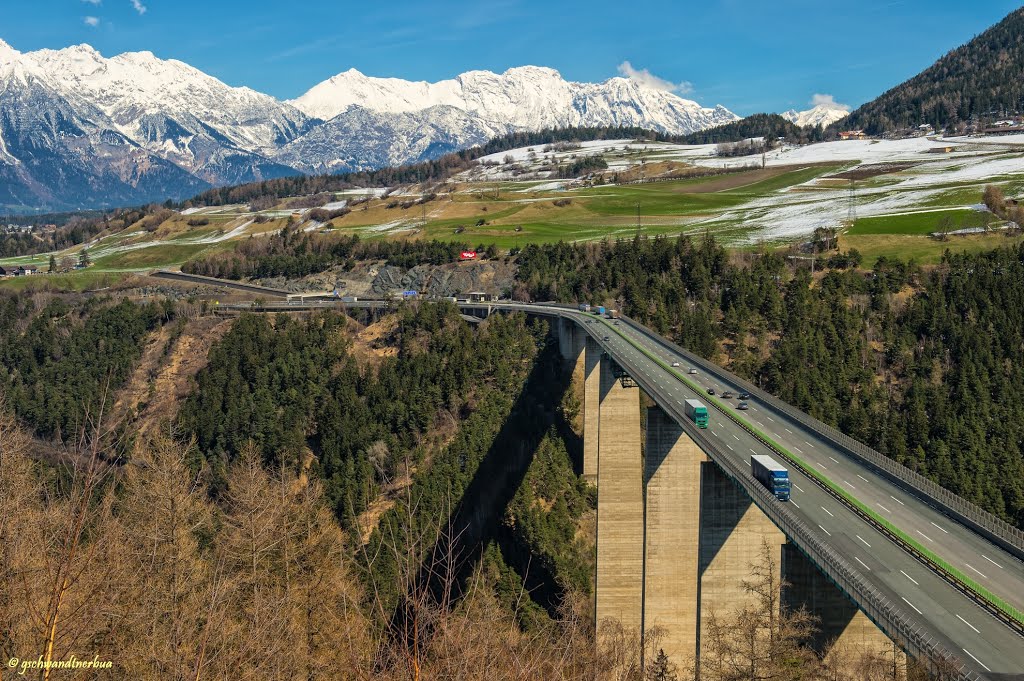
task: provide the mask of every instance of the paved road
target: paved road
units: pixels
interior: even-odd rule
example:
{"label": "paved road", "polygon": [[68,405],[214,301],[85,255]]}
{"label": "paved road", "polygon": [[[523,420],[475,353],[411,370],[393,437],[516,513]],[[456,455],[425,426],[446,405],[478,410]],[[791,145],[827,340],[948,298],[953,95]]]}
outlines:
{"label": "paved road", "polygon": [[[822,539],[859,569],[863,578],[895,603],[903,603],[908,620],[918,623],[939,643],[985,679],[1024,678],[1024,638],[941,577],[793,466],[791,510],[810,527],[820,530]],[[934,553],[974,575],[975,579],[1016,607],[1024,606],[1024,565],[1014,557],[857,462],[768,405],[748,400],[750,408],[743,416],[833,480],[906,531],[915,534]],[[682,405],[685,399],[700,398],[709,408],[711,434],[742,465],[748,466],[751,454],[772,454],[770,449],[725,414],[736,407],[738,400],[714,398],[690,388],[679,375],[662,367],[636,348],[633,342],[669,364],[679,362],[678,372],[705,389],[740,391],[739,386],[731,384],[720,375],[687,374],[694,365],[685,357],[624,322],[617,325],[590,315],[551,306],[545,310],[575,320],[645,387],[645,391],[680,422],[684,419]],[[539,312],[538,306],[502,306]]]}
{"label": "paved road", "polygon": [[[906,604],[903,615],[982,678],[1024,681],[1024,638],[953,586],[798,469],[790,465],[792,484],[791,511],[818,535],[819,539],[848,560],[864,579],[895,604]],[[1024,563],[872,470],[770,405],[747,399],[750,408],[742,416],[862,502],[916,538],[932,552],[957,567],[1016,608],[1024,610]],[[719,396],[725,389],[737,394],[742,389],[722,371],[707,373],[691,362],[687,355],[664,345],[653,333],[622,322],[618,324],[562,306],[501,303],[490,307],[563,317],[574,320],[621,364],[665,411],[681,423],[686,422],[682,407],[684,399],[699,398],[709,407],[710,433],[738,466],[748,467],[751,454],[774,454],[767,446],[727,416],[739,400],[711,397],[704,391],[712,387]],[[679,362],[678,368],[666,369],[643,351],[670,365]],[[359,307],[383,304],[375,301],[360,301]],[[687,379],[700,387],[690,388]]]}

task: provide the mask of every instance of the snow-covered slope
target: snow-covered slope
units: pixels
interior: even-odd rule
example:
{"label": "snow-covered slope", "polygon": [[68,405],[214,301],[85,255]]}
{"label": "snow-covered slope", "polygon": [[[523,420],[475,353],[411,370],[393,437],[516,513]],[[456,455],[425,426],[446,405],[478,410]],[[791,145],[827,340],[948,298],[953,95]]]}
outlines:
{"label": "snow-covered slope", "polygon": [[829,105],[819,104],[811,109],[800,112],[792,109],[780,115],[800,127],[825,127],[848,116],[849,112],[848,108],[836,105]]}
{"label": "snow-covered slope", "polygon": [[302,172],[340,171],[424,160],[513,131],[568,126],[638,126],[670,133],[687,133],[738,119],[723,107],[709,108],[630,79],[614,78],[599,84],[568,82],[552,69],[529,66],[511,69],[502,74],[474,71],[434,84],[372,78],[350,70],[318,86],[291,104],[243,87],[232,87],[180,61],[160,59],[149,52],[126,53],[108,59],[88,45],[22,53],[0,40],[0,209],[62,209],[132,203],[186,197],[210,185],[235,184]]}
{"label": "snow-covered slope", "polygon": [[308,115],[326,120],[344,113],[356,106],[378,112],[391,114],[419,112],[438,106],[460,109],[493,125],[513,129],[536,129],[555,126],[584,125],[590,126],[619,125],[640,126],[668,133],[683,134],[737,120],[736,116],[723,107],[705,108],[694,102],[626,78],[616,77],[601,83],[578,83],[564,80],[558,71],[548,68],[526,66],[510,69],[501,74],[485,71],[471,71],[437,83],[413,82],[392,78],[372,78],[352,69],[321,83],[291,103]]}
{"label": "snow-covered slope", "polygon": [[335,173],[397,165],[431,159],[449,152],[479,144],[505,132],[504,128],[490,125],[458,108],[447,106],[435,106],[425,110],[388,114],[357,106],[321,125],[281,149],[276,158],[280,162],[310,173]]}

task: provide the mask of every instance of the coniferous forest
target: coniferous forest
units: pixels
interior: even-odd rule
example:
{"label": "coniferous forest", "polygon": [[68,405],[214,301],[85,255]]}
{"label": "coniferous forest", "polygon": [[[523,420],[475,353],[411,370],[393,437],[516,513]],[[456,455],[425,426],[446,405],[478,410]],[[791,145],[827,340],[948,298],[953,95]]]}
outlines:
{"label": "coniferous forest", "polygon": [[519,296],[542,300],[608,302],[702,356],[721,363],[770,392],[934,480],[1019,527],[1024,525],[1024,403],[1017,394],[1024,383],[1024,247],[973,255],[947,254],[939,266],[926,271],[909,262],[880,258],[869,271],[848,268],[852,258],[842,255],[820,260],[826,267],[812,277],[807,267],[794,269],[779,255],[731,256],[711,240],[647,239],[590,245],[527,246],[518,257]]}

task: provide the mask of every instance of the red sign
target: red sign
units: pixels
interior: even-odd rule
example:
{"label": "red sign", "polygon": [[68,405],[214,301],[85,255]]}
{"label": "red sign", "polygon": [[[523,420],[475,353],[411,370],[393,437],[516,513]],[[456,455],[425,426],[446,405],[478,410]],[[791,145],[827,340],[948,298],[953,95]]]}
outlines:
{"label": "red sign", "polygon": [[477,259],[477,252],[473,251],[463,251],[460,255],[460,259],[464,260]]}

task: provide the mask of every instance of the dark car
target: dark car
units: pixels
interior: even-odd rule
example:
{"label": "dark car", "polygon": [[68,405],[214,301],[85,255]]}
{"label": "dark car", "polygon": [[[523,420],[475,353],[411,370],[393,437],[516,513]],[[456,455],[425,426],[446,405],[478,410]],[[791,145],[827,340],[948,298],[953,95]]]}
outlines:
{"label": "dark car", "polygon": [[611,338],[607,335],[603,337],[604,342],[605,341],[607,341]]}
{"label": "dark car", "polygon": [[737,404],[737,409],[740,410],[747,410],[749,405],[745,402],[739,402],[738,406]]}
{"label": "dark car", "polygon": [[722,398],[727,398],[725,399],[732,398],[734,394],[730,391],[724,391],[721,395]]}
{"label": "dark car", "polygon": [[714,388],[708,388],[706,392],[707,392],[708,395],[712,395],[712,396],[716,394],[716,392]]}
{"label": "dark car", "polygon": [[751,398],[750,394],[746,392],[740,392],[737,397],[741,400],[746,400]]}

